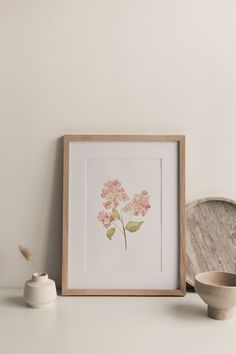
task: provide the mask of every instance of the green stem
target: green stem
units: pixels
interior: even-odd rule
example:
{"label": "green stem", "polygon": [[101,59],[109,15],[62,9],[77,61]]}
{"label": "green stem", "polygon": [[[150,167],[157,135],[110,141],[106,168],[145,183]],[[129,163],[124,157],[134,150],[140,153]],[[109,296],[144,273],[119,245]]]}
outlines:
{"label": "green stem", "polygon": [[126,232],[124,228],[124,232],[125,246],[125,250],[127,250],[127,241]]}
{"label": "green stem", "polygon": [[124,238],[125,244],[125,250],[127,250],[127,237],[125,228],[123,220],[123,216],[121,212],[120,211],[122,225],[123,229]]}
{"label": "green stem", "polygon": [[125,243],[125,250],[127,250],[127,239],[126,232],[123,221],[122,219],[122,224],[124,237]]}
{"label": "green stem", "polygon": [[116,227],[123,233],[123,231],[116,223],[112,222],[112,224]]}
{"label": "green stem", "polygon": [[120,210],[119,209],[120,219],[119,221],[121,222],[123,231],[117,226],[119,225],[117,225],[113,222],[114,225],[122,232],[124,236],[125,246],[125,250],[127,250],[127,237],[125,228],[123,220],[123,216]]}

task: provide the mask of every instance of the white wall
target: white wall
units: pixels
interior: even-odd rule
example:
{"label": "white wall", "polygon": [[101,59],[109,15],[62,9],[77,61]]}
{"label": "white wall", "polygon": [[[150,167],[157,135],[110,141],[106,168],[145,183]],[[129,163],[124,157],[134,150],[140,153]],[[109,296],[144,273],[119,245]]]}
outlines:
{"label": "white wall", "polygon": [[187,135],[187,201],[206,196],[217,195],[236,199],[236,141],[235,137],[236,121],[236,20],[236,2],[232,0],[67,0],[0,0],[0,166],[0,286],[20,286],[32,272],[31,266],[21,258],[17,250],[17,244],[22,243],[31,249],[40,268],[48,271],[51,277],[60,281],[61,248],[62,168],[62,154],[60,136],[66,133],[171,133],[182,133]]}

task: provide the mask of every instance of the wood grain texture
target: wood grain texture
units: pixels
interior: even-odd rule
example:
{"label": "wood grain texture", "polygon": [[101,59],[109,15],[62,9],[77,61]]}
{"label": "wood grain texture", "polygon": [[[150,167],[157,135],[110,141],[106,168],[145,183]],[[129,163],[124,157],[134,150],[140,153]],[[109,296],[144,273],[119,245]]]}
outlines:
{"label": "wood grain texture", "polygon": [[69,209],[69,140],[64,138],[63,153],[63,229],[62,252],[62,295],[64,291],[64,290],[68,288],[68,231]]}
{"label": "wood grain texture", "polygon": [[62,291],[62,295],[77,296],[184,296],[184,292],[180,289],[63,289]]}
{"label": "wood grain texture", "polygon": [[[62,265],[62,295],[99,296],[101,295],[110,296],[184,296],[186,292],[185,273],[185,136],[181,135],[65,135],[64,138],[63,186],[63,242]],[[178,289],[68,289],[68,245],[69,237],[68,233],[69,205],[69,143],[72,141],[140,141],[147,142],[151,141],[168,142],[178,142],[178,177],[179,197],[178,210],[179,226],[179,285]]]}
{"label": "wood grain texture", "polygon": [[179,166],[179,265],[180,269],[179,270],[179,275],[180,289],[185,295],[186,291],[186,265],[185,242],[185,227],[186,229],[185,220],[185,183],[185,136],[181,136],[179,142],[179,162],[178,160]]}
{"label": "wood grain texture", "polygon": [[190,285],[194,285],[194,279],[196,274],[208,271],[222,271],[236,273],[236,202],[232,200],[223,198],[217,198],[206,198],[198,200],[187,205],[186,210],[186,255],[187,281]]}
{"label": "wood grain texture", "polygon": [[74,141],[147,141],[145,142],[149,141],[172,142],[170,141],[177,142],[184,142],[185,140],[185,136],[183,135],[66,135],[63,137],[65,142]]}

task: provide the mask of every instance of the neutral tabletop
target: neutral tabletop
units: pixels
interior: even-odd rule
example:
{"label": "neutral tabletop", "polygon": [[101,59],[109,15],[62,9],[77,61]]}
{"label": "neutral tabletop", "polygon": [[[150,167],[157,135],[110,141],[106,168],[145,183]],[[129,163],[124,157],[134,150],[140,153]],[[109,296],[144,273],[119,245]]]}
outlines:
{"label": "neutral tabletop", "polygon": [[32,309],[24,305],[22,298],[22,289],[0,289],[0,353],[7,354],[45,354],[49,353],[72,354],[140,354],[157,354],[182,353],[201,354],[236,354],[236,319],[225,321],[212,320],[206,316],[206,306],[195,293],[188,293],[185,298],[157,297],[59,297],[53,308],[43,309]]}

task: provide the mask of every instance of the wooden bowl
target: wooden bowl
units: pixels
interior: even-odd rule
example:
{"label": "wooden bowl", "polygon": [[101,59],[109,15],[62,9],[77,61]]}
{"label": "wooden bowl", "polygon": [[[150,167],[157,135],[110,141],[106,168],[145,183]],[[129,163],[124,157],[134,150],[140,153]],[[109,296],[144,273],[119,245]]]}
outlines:
{"label": "wooden bowl", "polygon": [[208,306],[208,316],[215,319],[220,320],[224,320],[232,318],[234,315],[234,309],[236,306],[236,274],[224,272],[210,271],[212,272],[206,272],[200,273],[195,276],[195,289],[198,294],[202,299]]}

